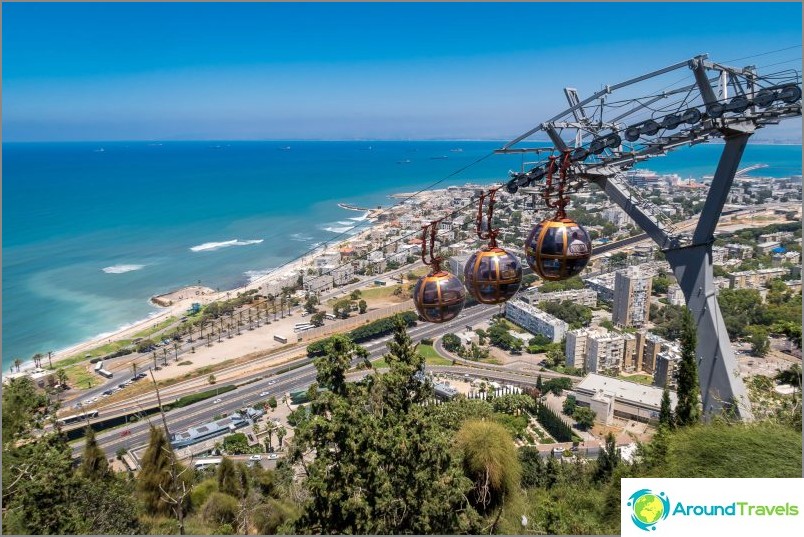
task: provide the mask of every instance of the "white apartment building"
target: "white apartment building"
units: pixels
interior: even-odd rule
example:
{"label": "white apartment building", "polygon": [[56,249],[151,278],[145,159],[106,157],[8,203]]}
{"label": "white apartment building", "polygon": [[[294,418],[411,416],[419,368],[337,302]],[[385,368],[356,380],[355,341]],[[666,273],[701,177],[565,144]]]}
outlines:
{"label": "white apartment building", "polygon": [[567,331],[568,327],[567,323],[535,307],[520,300],[511,300],[506,303],[505,317],[533,334],[542,334],[553,342],[557,342],[561,341]]}

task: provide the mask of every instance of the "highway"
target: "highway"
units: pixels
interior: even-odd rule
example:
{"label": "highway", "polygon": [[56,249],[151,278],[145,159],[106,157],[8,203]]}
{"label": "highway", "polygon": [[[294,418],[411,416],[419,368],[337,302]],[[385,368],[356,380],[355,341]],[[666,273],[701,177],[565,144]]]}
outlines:
{"label": "highway", "polygon": [[[291,371],[255,381],[230,392],[220,395],[221,403],[213,404],[208,400],[182,408],[172,410],[166,414],[171,431],[178,432],[209,421],[216,415],[225,413],[256,404],[273,395],[280,399],[287,393],[307,388],[315,380],[316,372],[313,364],[309,362]],[[413,341],[419,341],[424,338],[436,339],[446,333],[456,331],[467,324],[472,324],[489,318],[499,310],[498,306],[477,305],[465,310],[458,318],[443,324],[420,323],[408,330]],[[123,430],[119,428],[98,433],[97,438],[99,443],[105,450],[107,454],[112,454],[122,447],[127,449],[146,444],[148,437],[148,424],[145,420],[128,425],[129,434],[121,436]],[[386,336],[363,345],[370,352],[370,359],[377,359],[387,352],[386,345],[391,336]],[[490,378],[494,375],[502,380],[529,379],[535,383],[535,378],[524,375],[499,372],[483,368],[482,375]],[[79,440],[74,443],[73,455],[79,455],[84,441]],[[470,372],[480,375],[480,370],[473,368],[455,368],[456,371]],[[265,377],[268,371],[242,378],[241,383],[260,376]],[[160,420],[159,416],[151,416],[149,420]],[[269,396],[259,396],[264,392],[270,392]],[[361,360],[354,360],[354,366]]]}

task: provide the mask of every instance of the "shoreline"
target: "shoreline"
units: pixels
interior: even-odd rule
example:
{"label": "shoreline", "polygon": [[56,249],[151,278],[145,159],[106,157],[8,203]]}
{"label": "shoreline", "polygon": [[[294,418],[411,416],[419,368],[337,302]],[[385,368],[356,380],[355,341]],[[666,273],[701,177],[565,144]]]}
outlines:
{"label": "shoreline", "polygon": [[[337,242],[327,241],[312,250],[299,254],[296,258],[253,279],[244,285],[219,291],[193,285],[189,285],[149,297],[147,303],[158,309],[146,317],[53,352],[52,358],[54,362],[65,359],[117,340],[124,339],[144,330],[172,316],[183,316],[195,301],[204,305],[216,301],[225,299],[233,294],[261,288],[275,279],[281,279],[297,273],[311,263],[316,256],[338,253],[340,243],[357,240],[373,230],[377,222],[369,213],[365,219],[354,226],[357,233],[339,238]],[[35,366],[33,360],[26,360],[20,366],[20,371],[33,370]],[[16,372],[12,362],[5,374]],[[157,303],[155,299],[170,302],[164,305]]]}

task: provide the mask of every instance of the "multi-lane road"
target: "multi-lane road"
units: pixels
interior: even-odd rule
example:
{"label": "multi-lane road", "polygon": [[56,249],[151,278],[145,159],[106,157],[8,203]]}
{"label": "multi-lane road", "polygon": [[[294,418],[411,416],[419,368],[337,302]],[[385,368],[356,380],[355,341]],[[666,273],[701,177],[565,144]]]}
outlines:
{"label": "multi-lane road", "polygon": [[[219,396],[220,402],[215,404],[208,400],[186,407],[172,410],[166,414],[171,431],[179,432],[195,425],[207,422],[216,415],[234,411],[252,405],[269,397],[259,395],[266,392],[280,399],[287,393],[306,388],[316,379],[316,370],[309,360],[305,364],[285,373],[271,375],[270,370],[244,377],[239,381],[243,383],[258,377],[264,377]],[[408,331],[414,342],[427,338],[434,339],[446,333],[456,331],[465,325],[471,325],[489,318],[500,309],[496,306],[477,305],[465,310],[462,315],[452,321],[441,324],[420,323]],[[125,437],[119,428],[99,433],[97,437],[99,444],[109,453],[114,453],[121,447],[128,449],[147,443],[149,425],[145,420],[128,425]],[[463,373],[468,372],[502,380],[536,382],[533,377],[514,373],[472,368],[450,368]],[[370,359],[378,358],[387,352],[386,345],[390,335],[364,344],[370,354]],[[74,455],[79,455],[84,441],[78,440],[74,445]],[[151,421],[160,419],[152,416]]]}

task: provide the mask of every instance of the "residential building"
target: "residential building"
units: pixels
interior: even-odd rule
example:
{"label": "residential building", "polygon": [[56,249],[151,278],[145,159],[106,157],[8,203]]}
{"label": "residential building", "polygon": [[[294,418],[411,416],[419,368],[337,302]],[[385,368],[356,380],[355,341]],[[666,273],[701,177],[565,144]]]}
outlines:
{"label": "residential building", "polygon": [[681,288],[678,284],[671,284],[668,288],[667,298],[669,303],[674,306],[683,306],[686,304],[683,292]]}
{"label": "residential building", "polygon": [[549,293],[540,293],[538,289],[525,292],[521,299],[536,306],[542,302],[562,302],[568,300],[583,306],[594,307],[597,305],[597,293],[592,289],[579,289],[553,292]]}
{"label": "residential building", "polygon": [[670,347],[670,342],[655,334],[648,332],[637,332],[637,339],[638,355],[641,347],[641,360],[638,369],[649,374],[653,374],[656,367],[656,361],[658,354]]}
{"label": "residential building", "polygon": [[612,303],[614,299],[615,273],[610,273],[608,274],[603,274],[599,276],[591,278],[585,278],[584,281],[588,288],[589,288],[596,292],[599,300],[608,304]]}
{"label": "residential building", "polygon": [[662,388],[666,386],[671,390],[675,390],[677,386],[678,370],[681,358],[677,348],[672,347],[658,354],[656,358],[656,366],[653,375],[653,385]]}
{"label": "residential building", "polygon": [[586,371],[591,373],[618,372],[622,370],[623,366],[624,341],[620,334],[596,332],[588,335],[587,346]]}
{"label": "residential building", "polygon": [[551,342],[558,342],[562,340],[568,329],[567,323],[529,304],[520,300],[511,300],[506,303],[505,317],[533,334],[540,334],[551,340]]}
{"label": "residential building", "polygon": [[782,277],[788,273],[788,269],[781,267],[770,268],[737,272],[729,274],[730,284],[731,289],[756,288],[765,286],[769,280]]}
{"label": "residential building", "polygon": [[614,302],[612,312],[612,321],[618,325],[628,327],[642,327],[649,319],[650,298],[652,283],[652,275],[647,271],[643,271],[636,267],[630,267],[625,271],[617,272],[615,277],[614,294]]}
{"label": "residential building", "polygon": [[566,366],[576,368],[584,368],[586,360],[588,336],[596,329],[584,328],[573,330],[566,332],[565,354],[566,358]]}
{"label": "residential building", "polygon": [[629,333],[623,333],[621,336],[623,340],[623,349],[622,370],[626,372],[632,372],[636,370],[637,356],[637,339],[635,334]]}

